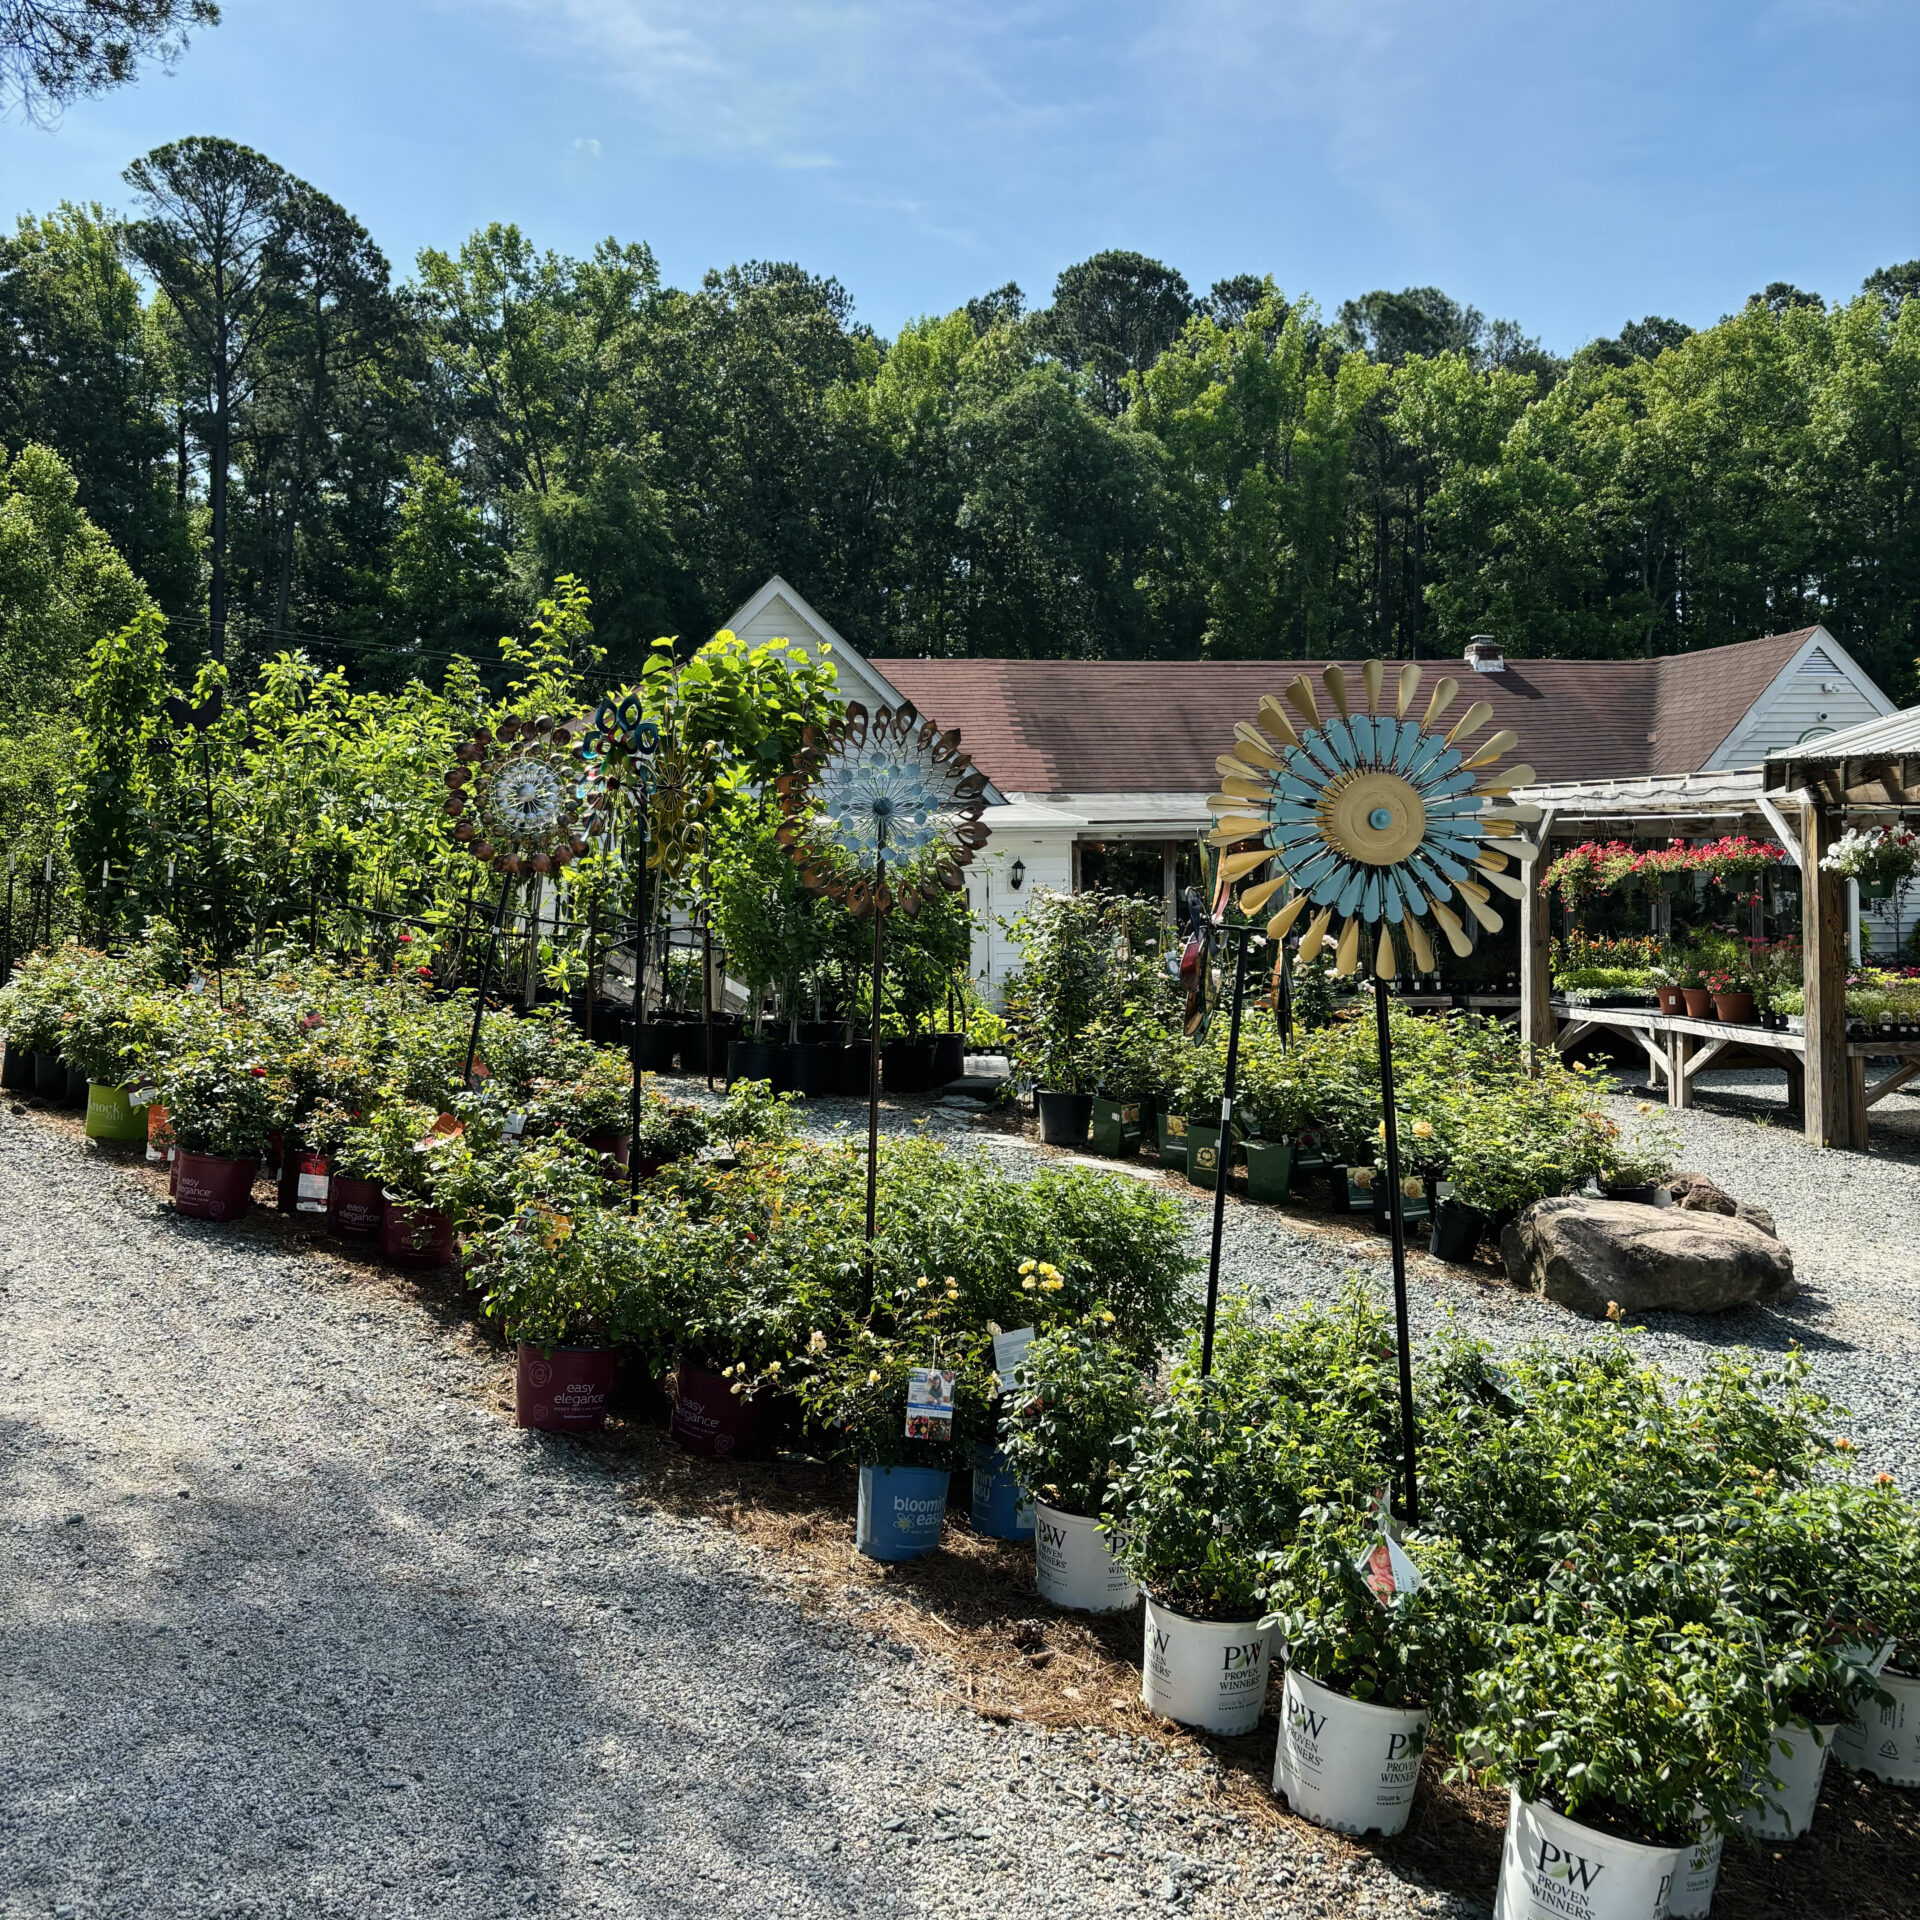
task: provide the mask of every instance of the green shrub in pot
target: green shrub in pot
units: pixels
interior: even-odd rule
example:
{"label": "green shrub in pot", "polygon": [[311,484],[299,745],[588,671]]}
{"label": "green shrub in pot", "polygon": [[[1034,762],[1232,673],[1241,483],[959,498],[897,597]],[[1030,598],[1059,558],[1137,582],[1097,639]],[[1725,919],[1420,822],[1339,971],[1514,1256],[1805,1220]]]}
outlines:
{"label": "green shrub in pot", "polygon": [[1512,1786],[1524,1802],[1542,1803],[1586,1827],[1643,1845],[1689,1847],[1703,1822],[1728,1833],[1758,1797],[1749,1779],[1766,1757],[1774,1723],[1765,1658],[1736,1614],[1683,1622],[1656,1610],[1630,1617],[1589,1600],[1572,1622],[1549,1616],[1506,1624],[1496,1635],[1492,1659],[1473,1679],[1470,1722],[1459,1733],[1460,1761],[1453,1775]]}
{"label": "green shrub in pot", "polygon": [[1538,1082],[1514,1081],[1503,1087],[1473,1088],[1456,1101],[1450,1131],[1449,1168],[1456,1198],[1492,1216],[1512,1215],[1536,1200],[1570,1192],[1595,1171],[1603,1147],[1580,1085],[1550,1078]]}
{"label": "green shrub in pot", "polygon": [[1275,1143],[1293,1143],[1316,1124],[1309,1078],[1303,1071],[1299,1054],[1286,1048],[1272,1028],[1262,1025],[1243,1033],[1236,1078],[1236,1122],[1242,1134]]}
{"label": "green shrub in pot", "polygon": [[[696,1106],[671,1101],[649,1090],[642,1098],[639,1130],[631,1142],[630,1152],[642,1162],[665,1164],[680,1161],[700,1151],[711,1138],[711,1125],[707,1116]],[[600,1122],[608,1131],[628,1131],[631,1122],[630,1107],[622,1106],[617,1120]],[[623,1094],[623,1100],[630,1102],[630,1089]]]}
{"label": "green shrub in pot", "polygon": [[338,1170],[350,1177],[378,1181],[385,1192],[404,1204],[444,1211],[456,1226],[474,1225],[488,1207],[494,1176],[491,1170],[476,1180],[476,1151],[487,1137],[485,1115],[475,1108],[459,1119],[396,1092],[381,1098],[370,1113],[339,1130]]}
{"label": "green shrub in pot", "polygon": [[52,1054],[58,1050],[65,1011],[71,998],[70,980],[63,958],[58,954],[36,953],[23,956],[16,964],[14,975],[0,991],[0,1025],[6,1030],[8,1047],[15,1052]]}
{"label": "green shrub in pot", "polygon": [[1001,1397],[999,1443],[1007,1465],[1026,1495],[1066,1514],[1097,1518],[1150,1405],[1145,1376],[1133,1355],[1115,1338],[1115,1315],[1104,1307],[1078,1321],[1037,1334],[1022,1360],[1015,1386]]}
{"label": "green shrub in pot", "polygon": [[1442,1720],[1460,1723],[1474,1676],[1485,1665],[1501,1600],[1489,1569],[1442,1536],[1412,1534],[1402,1542],[1423,1583],[1386,1605],[1369,1585],[1362,1565],[1380,1536],[1371,1510],[1322,1502],[1303,1511],[1295,1538],[1267,1556],[1263,1627],[1276,1630],[1287,1646],[1288,1663],[1340,1694],[1383,1707],[1432,1709]]}

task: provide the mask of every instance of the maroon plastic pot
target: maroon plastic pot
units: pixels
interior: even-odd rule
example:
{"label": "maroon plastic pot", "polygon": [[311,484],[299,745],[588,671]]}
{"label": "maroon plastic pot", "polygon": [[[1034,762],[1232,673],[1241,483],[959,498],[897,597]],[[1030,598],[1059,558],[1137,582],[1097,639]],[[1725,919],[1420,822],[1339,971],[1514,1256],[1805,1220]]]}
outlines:
{"label": "maroon plastic pot", "polygon": [[172,1186],[177,1212],[186,1217],[216,1221],[235,1219],[248,1212],[252,1190],[260,1165],[258,1158],[231,1159],[179,1150],[175,1155]]}
{"label": "maroon plastic pot", "polygon": [[381,1249],[384,1258],[397,1265],[416,1268],[433,1268],[450,1264],[454,1258],[454,1235],[451,1221],[443,1212],[425,1205],[401,1201],[384,1192],[381,1228]]}
{"label": "maroon plastic pot", "polygon": [[631,1135],[627,1132],[604,1129],[588,1133],[583,1144],[613,1160],[622,1169],[628,1165]]}
{"label": "maroon plastic pot", "polygon": [[604,1423],[615,1378],[615,1353],[613,1349],[541,1348],[525,1342],[518,1345],[515,1382],[516,1426],[552,1432],[582,1433],[596,1430]]}
{"label": "maroon plastic pot", "polygon": [[331,1178],[328,1197],[328,1224],[330,1233],[343,1239],[369,1241],[380,1238],[384,1212],[381,1183],[336,1174]]}
{"label": "maroon plastic pot", "polygon": [[670,1436],[685,1452],[710,1457],[734,1457],[748,1453],[755,1435],[755,1411],[751,1402],[730,1392],[730,1383],[716,1374],[683,1362],[678,1370],[674,1408],[669,1427]]}

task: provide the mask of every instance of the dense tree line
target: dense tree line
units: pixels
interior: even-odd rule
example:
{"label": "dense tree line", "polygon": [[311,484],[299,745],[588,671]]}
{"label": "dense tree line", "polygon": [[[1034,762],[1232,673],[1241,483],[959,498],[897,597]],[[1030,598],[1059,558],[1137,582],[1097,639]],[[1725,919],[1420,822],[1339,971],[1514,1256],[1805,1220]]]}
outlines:
{"label": "dense tree line", "polygon": [[1332,314],[1251,273],[1196,295],[1177,271],[1132,253],[1105,252],[1062,273],[1044,309],[1010,284],[882,339],[857,321],[846,289],[789,264],[747,263],[671,288],[644,244],[605,242],[585,259],[543,252],[513,226],[489,226],[454,252],[426,251],[403,281],[348,211],[256,152],[198,138],[157,150],[128,168],[125,214],[67,204],[0,241],[0,448],[43,442],[73,468],[79,500],[188,640],[235,665],[294,643],[387,685],[487,643],[562,572],[588,581],[612,666],[629,669],[656,632],[702,638],[772,571],[785,573],[865,650],[904,653],[1188,658],[1454,652],[1477,630],[1521,654],[1619,655],[1703,647],[1824,619],[1895,694],[1911,689],[1920,599],[1920,262],[1882,271],[1842,305],[1777,284],[1707,331],[1649,317],[1564,359],[1432,288],[1365,294]]}

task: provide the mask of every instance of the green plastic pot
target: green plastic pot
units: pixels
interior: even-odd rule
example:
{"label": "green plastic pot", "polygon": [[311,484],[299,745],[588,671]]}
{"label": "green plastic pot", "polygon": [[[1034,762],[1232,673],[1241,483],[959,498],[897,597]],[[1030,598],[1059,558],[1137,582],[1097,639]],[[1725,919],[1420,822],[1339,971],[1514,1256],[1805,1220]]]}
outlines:
{"label": "green plastic pot", "polygon": [[[1190,1123],[1188,1129],[1187,1177],[1191,1185],[1211,1189],[1215,1184],[1222,1157],[1219,1127]],[[1225,1153],[1226,1163],[1231,1167],[1233,1142],[1229,1140]]]}
{"label": "green plastic pot", "polygon": [[1137,1155],[1142,1137],[1141,1110],[1138,1102],[1119,1103],[1095,1096],[1092,1108],[1091,1148],[1096,1154],[1117,1158]]}
{"label": "green plastic pot", "polygon": [[1289,1200],[1294,1162],[1292,1142],[1249,1139],[1244,1146],[1247,1170],[1247,1197],[1252,1200],[1273,1204],[1282,1204]]}
{"label": "green plastic pot", "polygon": [[125,1088],[90,1081],[86,1101],[85,1134],[93,1140],[121,1143],[144,1142],[149,1131],[145,1107],[134,1107]]}
{"label": "green plastic pot", "polygon": [[1160,1160],[1164,1166],[1185,1168],[1187,1153],[1187,1122],[1186,1117],[1162,1111],[1157,1117],[1158,1148]]}

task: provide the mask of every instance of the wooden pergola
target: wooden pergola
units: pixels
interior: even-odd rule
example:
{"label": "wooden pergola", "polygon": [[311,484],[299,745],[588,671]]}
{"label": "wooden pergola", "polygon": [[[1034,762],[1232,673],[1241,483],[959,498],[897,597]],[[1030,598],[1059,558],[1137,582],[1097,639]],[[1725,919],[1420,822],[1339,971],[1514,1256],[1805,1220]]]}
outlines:
{"label": "wooden pergola", "polygon": [[[1542,807],[1538,859],[1524,867],[1520,930],[1522,1038],[1532,1046],[1567,1046],[1600,1026],[1626,1029],[1639,1041],[1672,1106],[1690,1106],[1696,1074],[1734,1054],[1755,1054],[1783,1069],[1800,1092],[1807,1139],[1826,1147],[1865,1149],[1871,1105],[1920,1073],[1920,1043],[1848,1040],[1845,1007],[1850,883],[1820,864],[1845,829],[1920,816],[1920,707],[1775,752],[1762,767],[1639,779],[1540,784],[1514,795]],[[1674,837],[1743,833],[1777,840],[1801,875],[1804,1030],[1788,1033],[1632,1010],[1557,1009],[1551,997],[1548,900],[1538,881],[1561,844],[1601,837],[1661,844]],[[1870,1090],[1865,1085],[1866,1058],[1887,1053],[1900,1058],[1897,1071]]]}

